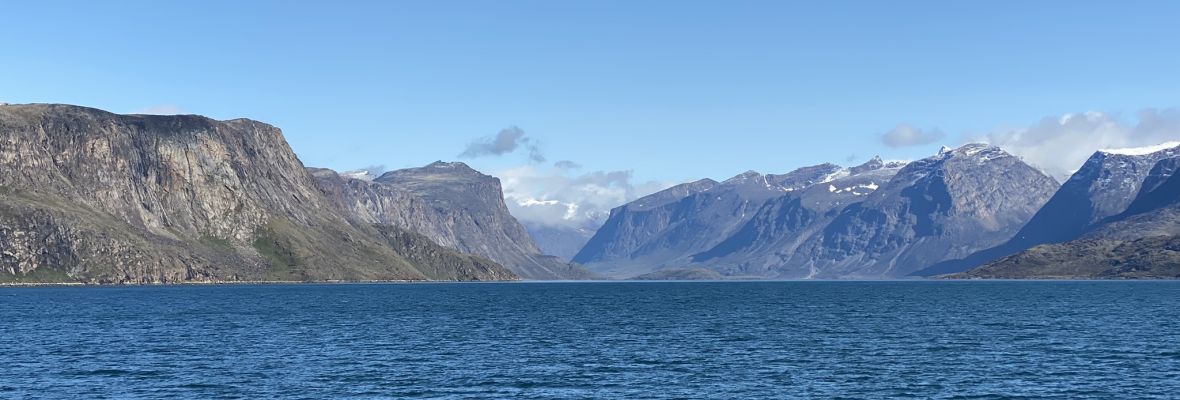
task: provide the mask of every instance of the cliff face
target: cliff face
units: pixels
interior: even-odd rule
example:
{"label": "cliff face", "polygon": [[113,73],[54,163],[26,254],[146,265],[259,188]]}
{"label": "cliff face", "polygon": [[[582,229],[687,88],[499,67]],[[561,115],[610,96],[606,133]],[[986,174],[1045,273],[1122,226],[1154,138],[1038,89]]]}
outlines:
{"label": "cliff face", "polygon": [[[432,278],[389,246],[375,227],[350,223],[323,195],[275,127],[245,119],[217,121],[197,116],[118,115],[82,107],[59,105],[0,105],[0,268],[14,281],[30,275],[99,282],[173,282],[190,280],[329,279],[423,279]],[[436,276],[440,278],[469,279],[476,276]],[[420,249],[434,245],[422,242]]]}
{"label": "cliff face", "polygon": [[474,170],[462,163],[437,162],[423,167],[388,172],[371,181],[346,177],[327,169],[310,169],[322,192],[334,202],[334,206],[345,211],[350,219],[364,223],[386,224],[418,233],[441,245],[463,252],[485,257],[509,268],[522,277],[533,279],[560,279],[581,278],[589,276],[583,269],[555,257],[543,255],[525,229],[509,212],[504,202],[499,180]]}
{"label": "cliff face", "polygon": [[1053,195],[1047,203],[1008,241],[961,258],[940,263],[917,273],[921,275],[937,275],[964,271],[1041,244],[1059,243],[1079,238],[1104,220],[1127,210],[1157,162],[1180,154],[1179,148],[1166,148],[1154,152],[1129,154],[1101,151],[1094,153]]}
{"label": "cliff face", "polygon": [[995,260],[973,269],[950,276],[957,278],[1000,278],[1021,279],[1028,278],[1101,279],[1114,278],[1143,279],[1180,278],[1180,176],[1175,173],[1180,163],[1180,157],[1169,157],[1157,161],[1140,183],[1129,182],[1119,185],[1099,198],[1112,199],[1107,204],[1125,205],[1125,210],[1092,223],[1074,240],[1035,246]]}

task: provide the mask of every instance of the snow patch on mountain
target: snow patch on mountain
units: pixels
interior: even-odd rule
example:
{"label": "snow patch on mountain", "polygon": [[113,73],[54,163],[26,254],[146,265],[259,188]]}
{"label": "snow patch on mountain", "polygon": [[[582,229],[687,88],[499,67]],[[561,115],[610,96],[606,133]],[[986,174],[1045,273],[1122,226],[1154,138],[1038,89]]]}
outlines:
{"label": "snow patch on mountain", "polygon": [[363,170],[359,170],[345,171],[339,174],[342,177],[352,179],[357,179],[367,181],[372,181],[378,177],[369,170],[361,169]]}

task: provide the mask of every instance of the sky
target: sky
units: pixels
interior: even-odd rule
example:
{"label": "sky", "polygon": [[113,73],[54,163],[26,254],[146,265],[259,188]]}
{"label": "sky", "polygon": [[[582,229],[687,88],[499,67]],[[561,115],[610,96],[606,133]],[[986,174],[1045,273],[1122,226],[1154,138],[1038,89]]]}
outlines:
{"label": "sky", "polygon": [[[436,160],[460,161],[501,178],[514,213],[537,220],[576,223],[622,203],[671,184],[703,178],[724,179],[750,169],[773,174],[824,162],[855,165],[876,154],[888,159],[918,159],[935,153],[939,146],[982,140],[1005,147],[1062,180],[1097,148],[1145,145],[1180,137],[1180,51],[1180,2],[997,1],[981,2],[913,1],[416,1],[330,2],[47,1],[6,3],[0,17],[0,102],[75,103],[121,113],[193,113],[220,119],[246,117],[277,125],[305,164],[342,170],[366,167],[392,169],[424,165]],[[555,207],[527,210],[518,205],[530,201]]]}

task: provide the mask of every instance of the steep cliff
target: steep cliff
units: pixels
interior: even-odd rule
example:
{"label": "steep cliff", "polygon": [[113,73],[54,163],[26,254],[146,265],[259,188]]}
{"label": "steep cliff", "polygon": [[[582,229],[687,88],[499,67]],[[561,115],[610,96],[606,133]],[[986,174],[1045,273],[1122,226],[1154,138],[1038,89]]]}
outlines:
{"label": "steep cliff", "polygon": [[1180,154],[1180,147],[1173,146],[1147,152],[1130,150],[1109,150],[1096,152],[1057,190],[1049,201],[1008,241],[972,254],[943,262],[917,272],[918,275],[935,275],[960,272],[1041,244],[1059,243],[1079,238],[1105,219],[1123,212],[1136,197],[1142,185],[1158,161]]}
{"label": "steep cliff", "polygon": [[[1017,279],[1032,278],[1085,279],[1128,278],[1139,279],[1180,278],[1180,175],[1175,173],[1180,163],[1180,156],[1158,160],[1139,185],[1121,185],[1102,197],[1126,204],[1126,199],[1133,198],[1124,211],[1093,223],[1076,239],[1063,242],[1038,245],[995,260],[973,269],[950,276],[957,278],[1000,278]],[[1138,195],[1132,196],[1128,192],[1138,189]]]}
{"label": "steep cliff", "polygon": [[439,244],[463,252],[485,257],[507,267],[522,277],[533,279],[567,279],[589,277],[585,270],[555,257],[543,255],[525,229],[509,212],[504,202],[499,179],[477,172],[461,162],[436,162],[424,167],[390,171],[372,180],[347,177],[326,169],[309,168],[323,194],[355,222],[391,225],[420,234]]}
{"label": "steep cliff", "polygon": [[[0,267],[5,280],[43,279],[94,282],[165,282],[223,280],[492,279],[509,275],[499,272],[485,276],[426,274],[416,264],[390,247],[376,227],[351,223],[327,200],[275,127],[246,119],[218,121],[198,116],[118,115],[94,109],[63,105],[0,105]],[[458,257],[462,255],[426,242],[412,248]]]}

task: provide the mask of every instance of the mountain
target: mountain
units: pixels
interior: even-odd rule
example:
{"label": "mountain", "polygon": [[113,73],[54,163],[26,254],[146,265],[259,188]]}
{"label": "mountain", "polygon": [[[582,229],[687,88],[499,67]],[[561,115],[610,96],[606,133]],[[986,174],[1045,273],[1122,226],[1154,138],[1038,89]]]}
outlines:
{"label": "mountain", "polygon": [[309,168],[323,194],[357,223],[390,225],[418,233],[443,246],[490,259],[507,267],[520,276],[530,279],[566,279],[587,277],[586,271],[556,257],[543,255],[526,230],[509,212],[504,202],[500,181],[496,178],[480,173],[463,163],[439,161],[423,167],[389,171],[373,179],[342,175],[327,169]]}
{"label": "mountain", "polygon": [[882,278],[902,276],[944,260],[961,257],[1006,241],[1046,202],[1058,185],[1053,179],[997,147],[971,144],[911,163],[887,163],[877,158],[860,166],[843,168],[830,164],[807,167],[782,175],[762,175],[751,171],[720,183],[706,180],[678,186],[612,210],[611,217],[574,259],[599,272],[612,275],[635,276],[662,269],[707,268],[729,277],[782,278]]}
{"label": "mountain", "polygon": [[830,163],[804,168],[782,175],[764,175],[750,170],[720,183],[707,179],[678,185],[642,198],[612,210],[605,223],[572,260],[584,264],[594,272],[610,276],[627,277],[649,273],[658,269],[683,267],[692,264],[692,256],[715,246],[742,226],[768,200],[809,186],[841,172],[841,168]]}
{"label": "mountain", "polygon": [[1103,219],[1090,226],[1079,238],[1061,243],[1042,244],[990,262],[962,273],[949,275],[954,278],[998,278],[1019,279],[1034,278],[1135,279],[1180,278],[1180,175],[1174,173],[1180,165],[1180,156],[1159,160],[1150,170],[1139,187],[1138,193],[1123,212]]}
{"label": "mountain", "polygon": [[1007,242],[958,259],[946,261],[917,272],[916,275],[930,276],[963,271],[1041,244],[1064,242],[1078,238],[1105,219],[1124,212],[1135,198],[1154,166],[1160,161],[1180,154],[1180,143],[1167,143],[1163,145],[1131,149],[1103,150],[1095,153],[1061,186],[1047,203]]}
{"label": "mountain", "polygon": [[968,144],[953,150],[945,149],[935,156],[909,163],[880,188],[866,196],[865,200],[846,207],[818,234],[793,255],[790,264],[808,269],[808,277],[875,278],[903,276],[944,260],[963,257],[976,251],[997,245],[1011,237],[1046,202],[1058,185],[1052,178],[997,147],[980,144]]}
{"label": "mountain", "polygon": [[591,238],[597,230],[598,224],[588,223],[582,226],[555,226],[538,222],[522,221],[526,229],[543,253],[552,255],[566,259],[572,259],[577,253]]}
{"label": "mountain", "polygon": [[692,262],[706,264],[728,276],[783,277],[801,278],[810,276],[813,271],[792,264],[791,257],[836,218],[845,207],[863,201],[872,193],[890,181],[895,174],[905,166],[904,162],[885,162],[877,156],[862,165],[850,168],[835,170],[817,183],[794,190],[764,203],[740,229],[717,245],[692,257]]}
{"label": "mountain", "polygon": [[36,104],[0,106],[0,281],[69,281],[119,283],[267,280],[421,280],[515,279],[515,275],[495,262],[454,251],[396,227],[354,223],[327,199],[275,127],[247,119],[220,121],[193,115],[119,115],[86,107]]}
{"label": "mountain", "polygon": [[838,178],[768,201],[742,229],[716,247],[693,258],[729,276],[751,276],[777,278],[884,278],[900,276],[956,255],[961,256],[1007,239],[1044,203],[1057,185],[1052,179],[999,148],[978,144],[969,144],[956,149],[943,149],[935,156],[905,164],[884,164],[878,159],[848,170]]}

